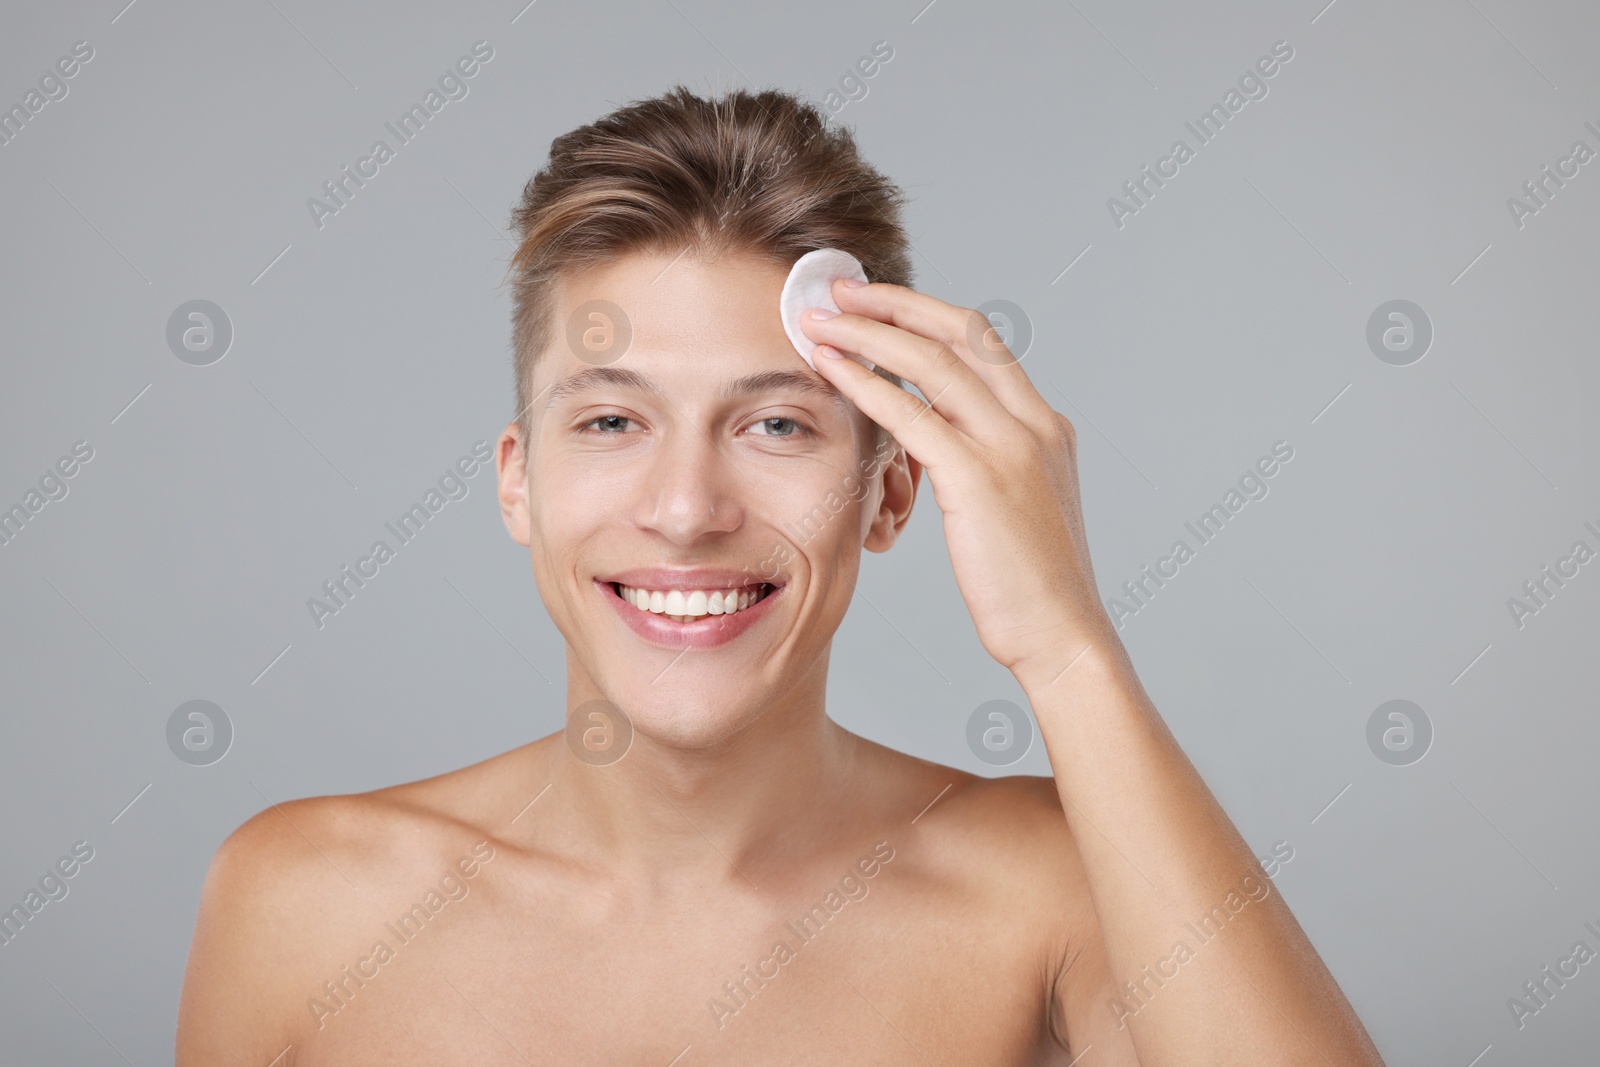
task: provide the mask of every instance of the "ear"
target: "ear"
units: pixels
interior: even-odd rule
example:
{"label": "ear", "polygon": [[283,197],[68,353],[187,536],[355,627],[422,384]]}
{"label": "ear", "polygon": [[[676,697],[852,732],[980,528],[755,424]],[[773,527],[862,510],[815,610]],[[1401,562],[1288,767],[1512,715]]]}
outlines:
{"label": "ear", "polygon": [[892,449],[892,455],[883,470],[883,490],[878,509],[862,546],[868,550],[880,553],[887,551],[896,541],[911,513],[924,466],[890,438],[884,445],[884,451]]}
{"label": "ear", "polygon": [[496,454],[498,493],[504,523],[513,540],[524,547],[531,546],[531,511],[528,498],[527,452],[520,428],[515,421],[509,424],[497,443]]}

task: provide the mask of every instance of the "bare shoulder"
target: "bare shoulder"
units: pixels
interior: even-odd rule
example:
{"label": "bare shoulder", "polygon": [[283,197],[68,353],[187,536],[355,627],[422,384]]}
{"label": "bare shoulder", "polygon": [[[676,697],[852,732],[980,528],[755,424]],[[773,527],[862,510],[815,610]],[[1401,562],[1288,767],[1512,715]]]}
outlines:
{"label": "bare shoulder", "polygon": [[[874,754],[885,780],[896,782],[894,810],[910,812],[896,860],[901,877],[914,876],[920,900],[934,902],[946,918],[960,914],[962,929],[980,931],[984,956],[992,965],[1011,968],[1030,987],[1053,1044],[1044,1062],[1067,1062],[1091,1041],[1092,1011],[1110,984],[1099,921],[1081,856],[1053,776],[1019,775],[989,778],[898,753]],[[1097,1034],[1119,1064],[1127,1060],[1126,1034]]]}
{"label": "bare shoulder", "polygon": [[234,830],[216,851],[205,880],[179,1008],[176,1065],[271,1064],[289,1044],[304,1043],[318,1026],[307,1002],[368,937],[375,916],[386,915],[447,873],[461,877],[493,855],[497,789],[514,752],[437,777],[363,793],[312,797],[270,804]]}
{"label": "bare shoulder", "polygon": [[874,745],[875,770],[891,787],[892,810],[909,812],[908,831],[915,832],[916,852],[928,866],[928,874],[957,876],[972,889],[1004,897],[1015,910],[1036,907],[1041,914],[1060,915],[1068,925],[1092,914],[1077,847],[1071,833],[1052,776],[1017,775],[989,778]]}
{"label": "bare shoulder", "polygon": [[1076,853],[1053,777],[1018,775],[988,778],[867,742],[868,755],[863,758],[871,775],[887,784],[888,801],[896,810],[910,810],[914,826],[938,827],[928,843],[933,848],[949,848],[968,860],[984,857],[1001,863],[1042,864],[1076,863]]}

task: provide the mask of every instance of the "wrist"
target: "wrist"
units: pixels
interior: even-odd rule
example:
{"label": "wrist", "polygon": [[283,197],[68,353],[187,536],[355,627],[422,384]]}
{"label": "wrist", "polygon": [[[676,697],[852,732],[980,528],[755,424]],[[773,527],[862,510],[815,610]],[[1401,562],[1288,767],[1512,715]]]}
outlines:
{"label": "wrist", "polygon": [[1129,665],[1126,651],[1110,620],[1106,618],[1101,622],[1078,625],[1062,629],[1054,639],[1042,643],[1037,651],[1012,666],[1010,671],[1027,692],[1033,693],[1060,683],[1073,676],[1102,675],[1107,669],[1122,670]]}

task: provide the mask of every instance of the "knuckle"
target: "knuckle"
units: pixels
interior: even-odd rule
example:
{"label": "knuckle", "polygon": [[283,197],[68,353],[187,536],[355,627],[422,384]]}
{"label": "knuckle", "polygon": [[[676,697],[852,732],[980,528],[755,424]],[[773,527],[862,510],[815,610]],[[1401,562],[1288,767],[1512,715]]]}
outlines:
{"label": "knuckle", "polygon": [[926,347],[929,361],[936,369],[947,370],[962,364],[961,358],[950,345],[937,341],[930,341]]}
{"label": "knuckle", "polygon": [[1025,462],[1038,454],[1038,441],[1034,431],[1019,421],[1009,418],[995,428],[990,449],[995,458],[1006,464],[1014,462]]}

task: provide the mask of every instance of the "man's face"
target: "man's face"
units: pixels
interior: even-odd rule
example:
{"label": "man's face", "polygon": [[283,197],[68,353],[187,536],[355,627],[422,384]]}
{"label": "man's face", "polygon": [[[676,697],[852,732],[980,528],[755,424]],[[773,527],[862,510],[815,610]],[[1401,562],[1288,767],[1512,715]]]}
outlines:
{"label": "man's face", "polygon": [[[891,442],[875,448],[872,423],[798,357],[784,332],[777,310],[785,269],[745,257],[715,262],[637,254],[563,281],[556,293],[554,340],[534,365],[529,440],[519,446],[515,423],[500,440],[501,501],[509,532],[529,549],[540,596],[569,646],[569,689],[578,701],[602,696],[627,713],[636,731],[674,745],[700,748],[732,735],[800,693],[821,694],[829,643],[852,598],[862,547],[887,550],[908,517],[916,486],[916,466]],[[759,596],[753,607],[715,615],[716,598],[695,595],[732,591]],[[644,593],[660,593],[660,614],[628,602]],[[606,301],[617,310],[590,317],[591,301]],[[665,612],[707,615],[681,623]],[[586,336],[596,347],[570,343]]]}

